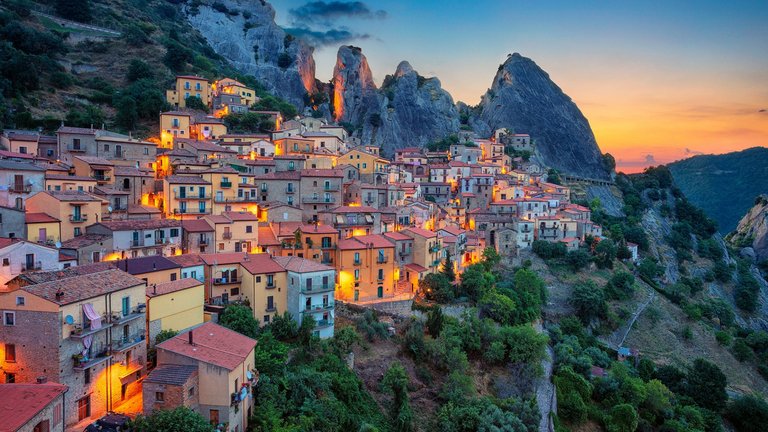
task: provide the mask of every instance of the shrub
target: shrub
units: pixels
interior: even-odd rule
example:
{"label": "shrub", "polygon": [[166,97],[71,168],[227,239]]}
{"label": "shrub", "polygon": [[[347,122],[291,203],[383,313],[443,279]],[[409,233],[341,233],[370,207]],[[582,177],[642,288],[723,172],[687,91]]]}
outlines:
{"label": "shrub", "polygon": [[71,75],[65,72],[61,71],[56,71],[51,76],[51,84],[55,87],[59,89],[67,89],[73,84],[73,80]]}
{"label": "shrub", "polygon": [[490,345],[483,353],[483,358],[488,362],[492,364],[499,364],[503,363],[506,356],[506,349],[504,343],[499,341],[493,341]]}
{"label": "shrub", "polygon": [[57,14],[62,17],[68,19],[81,22],[89,22],[91,18],[90,0],[55,0],[55,9]]}
{"label": "shrub", "polygon": [[186,107],[190,109],[198,110],[206,112],[209,110],[208,106],[204,103],[200,97],[194,96],[188,96],[185,100]]}
{"label": "shrub", "polygon": [[603,290],[597,286],[593,281],[586,281],[575,285],[570,301],[572,305],[576,310],[577,316],[581,319],[583,323],[587,324],[594,319],[605,317],[607,310],[607,305]]}
{"label": "shrub", "polygon": [[279,67],[283,69],[287,69],[289,67],[293,64],[293,59],[290,54],[286,53],[288,52],[284,52],[279,55],[277,63]]}
{"label": "shrub", "polygon": [[631,298],[634,294],[634,288],[635,279],[633,275],[624,271],[620,271],[615,273],[608,282],[605,289],[606,293],[610,298],[624,300]]}
{"label": "shrub", "polygon": [[715,335],[716,339],[720,345],[726,346],[730,345],[732,341],[732,337],[729,332],[720,330],[722,331],[717,331]]}
{"label": "shrub", "polygon": [[719,411],[724,407],[728,397],[725,390],[727,383],[727,379],[718,366],[704,359],[696,359],[688,374],[688,382],[686,388],[686,394],[694,400],[699,405],[713,411]]}
{"label": "shrub", "polygon": [[494,289],[488,292],[482,297],[478,303],[478,308],[482,317],[487,317],[503,325],[510,325],[515,323],[516,313],[517,306],[513,300],[507,296]]}
{"label": "shrub", "polygon": [[565,262],[569,267],[572,271],[577,272],[588,266],[590,261],[590,255],[586,251],[579,249],[580,250],[571,251],[567,253],[565,258]]}
{"label": "shrub", "polygon": [[762,431],[766,424],[768,424],[768,404],[761,397],[754,395],[746,395],[735,399],[728,407],[725,414],[728,419],[732,422],[738,432],[757,432]]}
{"label": "shrub", "polygon": [[128,69],[126,75],[126,80],[129,82],[134,82],[146,78],[151,79],[153,76],[153,72],[151,66],[147,63],[142,60],[138,59],[132,59],[129,64]]}
{"label": "shrub", "polygon": [[628,404],[621,404],[613,407],[608,415],[607,428],[608,432],[634,432],[638,425],[639,416],[633,406]]}
{"label": "shrub", "polygon": [[559,242],[555,243],[551,243],[546,241],[540,240],[535,240],[532,244],[532,248],[533,252],[543,259],[548,259],[557,258],[565,256],[567,252],[567,248],[565,244]]}

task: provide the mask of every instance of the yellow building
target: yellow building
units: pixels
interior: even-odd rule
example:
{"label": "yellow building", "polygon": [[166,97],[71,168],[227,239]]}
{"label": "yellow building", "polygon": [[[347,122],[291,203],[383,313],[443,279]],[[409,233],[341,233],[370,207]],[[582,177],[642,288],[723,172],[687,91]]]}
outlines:
{"label": "yellow building", "polygon": [[192,122],[190,132],[193,139],[202,140],[217,140],[222,136],[227,134],[227,127],[221,120],[213,118],[207,118],[197,119]]}
{"label": "yellow building", "polygon": [[61,241],[61,221],[45,213],[28,213],[25,214],[25,220],[27,231],[27,241],[43,244],[52,245]]}
{"label": "yellow building", "polygon": [[45,190],[50,191],[74,191],[93,192],[93,190],[97,185],[96,179],[90,177],[62,174],[46,174],[45,179]]}
{"label": "yellow building", "polygon": [[90,156],[73,156],[72,161],[73,167],[76,175],[84,177],[89,177],[96,180],[97,185],[114,185],[114,164],[108,160],[100,157]]}
{"label": "yellow building", "polygon": [[[282,250],[281,256],[295,256],[312,260],[319,263],[333,266],[335,255],[335,251],[339,236],[338,230],[328,225],[321,225],[300,225],[292,237],[285,239],[285,245]],[[297,248],[295,240],[298,235],[300,241]]]}
{"label": "yellow building", "polygon": [[66,241],[85,233],[85,226],[97,223],[101,220],[102,200],[86,193],[80,192],[63,192],[45,191],[36,194],[27,199],[26,206],[27,211],[31,213],[44,213],[60,221],[60,241]]}
{"label": "yellow building", "polygon": [[225,94],[236,95],[241,98],[241,103],[249,107],[258,101],[255,90],[247,87],[246,85],[231,78],[225,78],[213,84],[214,92],[218,94]]}
{"label": "yellow building", "polygon": [[173,148],[173,143],[176,138],[191,138],[191,114],[181,111],[168,111],[160,114],[160,121],[161,143],[160,147],[165,148]]}
{"label": "yellow building", "polygon": [[442,241],[435,232],[416,227],[411,227],[401,231],[402,234],[413,238],[413,255],[412,262],[428,269],[430,273],[434,273],[438,272],[441,264],[445,257],[445,253],[442,245]]}
{"label": "yellow building", "polygon": [[248,212],[224,212],[220,215],[214,215],[206,216],[205,219],[214,229],[214,243],[215,251],[220,253],[227,252],[235,252],[252,253],[258,251],[258,227],[259,219],[255,214]]}
{"label": "yellow building", "polygon": [[212,101],[212,95],[211,86],[207,79],[197,76],[181,75],[176,77],[175,85],[174,89],[166,90],[166,96],[167,102],[177,108],[186,108],[186,98],[191,97],[199,97],[205,106],[210,106]]}
{"label": "yellow building", "polygon": [[389,161],[375,154],[358,149],[354,149],[342,155],[337,159],[337,164],[348,164],[356,167],[359,171],[361,180],[371,183],[378,184],[385,183],[388,176],[388,171]]}
{"label": "yellow building", "polygon": [[163,199],[163,209],[166,217],[185,218],[193,218],[211,213],[211,183],[198,176],[175,175],[171,175],[164,178]]}
{"label": "yellow building", "polygon": [[292,155],[299,154],[310,155],[314,153],[314,141],[299,137],[287,137],[287,138],[274,139],[275,151],[275,155]]}
{"label": "yellow building", "polygon": [[191,277],[174,281],[148,285],[146,289],[147,319],[148,323],[147,330],[147,339],[150,347],[154,346],[157,334],[164,330],[183,331],[204,322],[204,284],[198,280]]}
{"label": "yellow building", "polygon": [[154,285],[179,280],[181,266],[178,264],[160,255],[125,259],[116,261],[117,268],[126,272],[137,278],[141,279],[148,285]]}
{"label": "yellow building", "polygon": [[374,301],[393,297],[396,293],[395,290],[396,282],[399,278],[399,271],[396,267],[395,258],[395,245],[381,235],[367,235],[338,240],[337,255],[335,266],[339,275],[339,285],[335,295],[336,299],[351,301]]}
{"label": "yellow building", "polygon": [[288,290],[287,271],[271,258],[270,254],[263,253],[246,255],[241,263],[243,271],[241,288],[243,297],[249,301],[256,319],[263,325],[271,322],[274,316],[283,314],[287,309],[287,294]]}

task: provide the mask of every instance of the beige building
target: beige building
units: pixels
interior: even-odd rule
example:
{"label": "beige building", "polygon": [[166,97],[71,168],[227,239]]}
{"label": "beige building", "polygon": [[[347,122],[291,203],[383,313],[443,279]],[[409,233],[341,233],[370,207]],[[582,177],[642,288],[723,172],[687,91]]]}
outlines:
{"label": "beige building", "polygon": [[86,233],[86,226],[100,221],[102,209],[102,200],[86,193],[80,192],[64,192],[44,191],[31,196],[27,201],[27,211],[33,213],[44,213],[60,221],[60,240],[65,241]]}

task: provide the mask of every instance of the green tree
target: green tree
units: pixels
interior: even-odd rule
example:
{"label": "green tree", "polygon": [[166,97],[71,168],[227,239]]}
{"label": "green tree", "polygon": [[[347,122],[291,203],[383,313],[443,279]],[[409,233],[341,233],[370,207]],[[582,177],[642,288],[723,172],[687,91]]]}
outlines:
{"label": "green tree", "polygon": [[617,250],[615,243],[609,239],[602,239],[595,248],[595,263],[601,268],[613,268],[613,262],[616,258]]}
{"label": "green tree", "polygon": [[634,287],[635,279],[633,275],[624,271],[619,271],[614,273],[606,285],[605,290],[607,295],[611,298],[621,300],[626,300],[630,298],[634,295]]}
{"label": "green tree", "polygon": [[497,405],[488,405],[481,415],[477,430],[479,432],[527,432],[532,429],[527,428],[521,419],[516,416],[513,412],[501,410]]}
{"label": "green tree", "polygon": [[141,79],[152,79],[154,74],[152,69],[150,65],[146,62],[142,60],[138,59],[132,59],[129,64],[128,69],[126,75],[126,80],[131,83],[137,81]]}
{"label": "green tree", "polygon": [[496,269],[502,259],[494,247],[486,247],[482,253],[482,263],[485,267],[486,271],[491,271]]}
{"label": "green tree", "polygon": [[455,370],[449,374],[443,386],[439,396],[444,400],[456,403],[464,403],[466,399],[476,394],[476,391],[471,376],[458,370]]}
{"label": "green tree", "polygon": [[476,301],[494,286],[496,279],[493,273],[487,270],[483,264],[479,263],[468,266],[460,276],[462,293],[471,299]]}
{"label": "green tree", "polygon": [[254,366],[261,374],[273,377],[280,376],[283,372],[287,361],[288,345],[276,339],[270,330],[266,330],[259,336],[255,351],[255,355]]}
{"label": "green tree", "polygon": [[427,314],[426,326],[429,333],[431,335],[434,337],[438,337],[443,328],[445,319],[442,310],[442,308],[438,306],[433,306]]}
{"label": "green tree", "polygon": [[513,299],[501,293],[494,289],[485,293],[478,303],[478,308],[481,315],[489,318],[503,325],[510,325],[515,323],[517,314],[517,306]]}
{"label": "green tree", "polygon": [[342,358],[347,355],[355,344],[359,344],[360,340],[359,336],[352,326],[346,326],[335,330],[331,345],[338,356]]}
{"label": "green tree", "polygon": [[607,428],[608,432],[634,432],[638,426],[639,418],[637,413],[633,406],[628,404],[620,404],[613,407],[610,412],[607,422]]}
{"label": "green tree", "polygon": [[585,251],[580,249],[573,251],[567,252],[565,258],[565,262],[569,267],[572,271],[577,272],[583,269],[589,265],[590,261],[590,255]]}
{"label": "green tree", "polygon": [[686,394],[694,400],[699,405],[713,411],[719,411],[723,409],[728,398],[725,389],[727,385],[727,378],[716,364],[700,358],[695,360],[688,373],[688,380],[686,388]]}
{"label": "green tree", "polygon": [[586,281],[578,284],[574,287],[570,302],[576,310],[577,316],[581,319],[583,323],[587,324],[594,319],[604,317],[607,311],[607,305],[603,290],[596,285],[593,281]]}
{"label": "green tree", "polygon": [[125,96],[119,99],[115,121],[116,121],[117,125],[126,130],[133,130],[135,127],[138,120],[137,103],[131,96]]}
{"label": "green tree", "polygon": [[163,330],[158,333],[155,337],[155,344],[159,344],[178,335],[179,332],[175,330],[171,329],[166,329],[168,330]]}
{"label": "green tree", "polygon": [[530,325],[520,325],[516,326],[502,328],[500,337],[504,342],[507,348],[508,360],[513,363],[526,364],[537,366],[546,355],[546,347],[548,342],[548,338],[545,334],[539,333]]}
{"label": "green tree", "polygon": [[547,182],[557,185],[561,185],[562,184],[562,180],[559,173],[556,169],[552,168],[551,167],[548,171],[547,176]]}
{"label": "green tree", "polygon": [[454,300],[455,294],[455,290],[449,279],[443,273],[433,273],[426,275],[419,285],[427,299],[433,300],[442,303],[448,303]]}
{"label": "green tree", "polygon": [[758,432],[763,431],[768,422],[768,403],[763,399],[756,395],[745,395],[738,398],[731,402],[726,411],[726,416],[733,424],[738,432]]}
{"label": "green tree", "polygon": [[525,322],[530,322],[540,318],[542,305],[546,299],[546,290],[544,280],[535,272],[529,269],[523,268],[516,271],[514,277],[514,281],[513,298],[516,304],[517,314],[516,324],[521,324]]}
{"label": "green tree", "polygon": [[450,254],[446,254],[445,260],[443,262],[439,271],[446,276],[450,282],[454,282],[456,279],[456,274],[454,269],[453,262],[450,256]]}
{"label": "green tree", "polygon": [[196,412],[189,408],[183,406],[170,410],[162,410],[156,411],[149,415],[139,415],[130,425],[133,431],[140,432],[153,432],[157,431],[172,432],[214,432],[214,427],[205,418]]}
{"label": "green tree", "polygon": [[408,393],[408,385],[409,381],[408,376],[404,368],[399,362],[392,363],[384,376],[381,385],[383,390],[391,394],[392,398],[390,405],[390,416],[395,431],[402,432],[410,432],[413,428],[413,416],[410,405]]}
{"label": "green tree", "polygon": [[163,58],[163,63],[172,71],[177,73],[185,70],[189,62],[193,61],[194,57],[191,51],[177,42],[170,39],[166,45],[166,53]]}
{"label": "green tree", "polygon": [[592,392],[592,386],[585,378],[574,371],[567,366],[560,369],[555,376],[554,381],[556,386],[558,403],[558,415],[571,422],[577,424],[582,423],[586,420],[587,414],[587,410],[586,401],[588,401]]}
{"label": "green tree", "polygon": [[219,324],[225,327],[242,334],[256,340],[259,333],[259,322],[253,316],[252,310],[246,306],[237,304],[233,304],[226,307],[226,308],[219,318]]}
{"label": "green tree", "polygon": [[185,103],[187,108],[207,112],[209,111],[209,107],[204,103],[200,97],[194,96],[191,95],[185,99]]}
{"label": "green tree", "polygon": [[297,336],[298,326],[296,322],[288,311],[286,311],[281,315],[275,315],[273,319],[268,326],[274,336],[279,340],[286,341]]}

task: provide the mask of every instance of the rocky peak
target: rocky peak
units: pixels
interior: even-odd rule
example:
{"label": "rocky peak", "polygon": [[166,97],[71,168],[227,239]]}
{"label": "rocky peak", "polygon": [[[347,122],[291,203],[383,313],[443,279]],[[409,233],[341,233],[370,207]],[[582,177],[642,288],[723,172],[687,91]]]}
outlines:
{"label": "rocky peak", "polygon": [[762,194],[755,199],[754,205],[740,221],[735,232],[729,234],[728,239],[734,246],[743,248],[741,254],[754,260],[760,261],[768,259],[768,195]]}
{"label": "rocky peak", "polygon": [[403,61],[398,64],[395,74],[395,78],[399,78],[405,75],[415,72],[410,63],[406,61]]}
{"label": "rocky peak", "polygon": [[338,51],[336,64],[333,73],[333,96],[334,116],[335,120],[354,123],[358,122],[366,108],[365,104],[369,104],[377,89],[369,66],[366,58],[359,47],[349,46],[341,46]]}
{"label": "rocky peak", "polygon": [[493,130],[504,127],[519,132],[528,133],[536,140],[536,153],[544,164],[564,172],[587,178],[608,179],[610,174],[603,164],[602,157],[588,121],[573,101],[572,101],[534,61],[517,53],[508,56],[505,62],[499,66],[490,88],[482,98],[479,106],[480,115],[470,119],[470,123],[479,135],[488,136]]}

